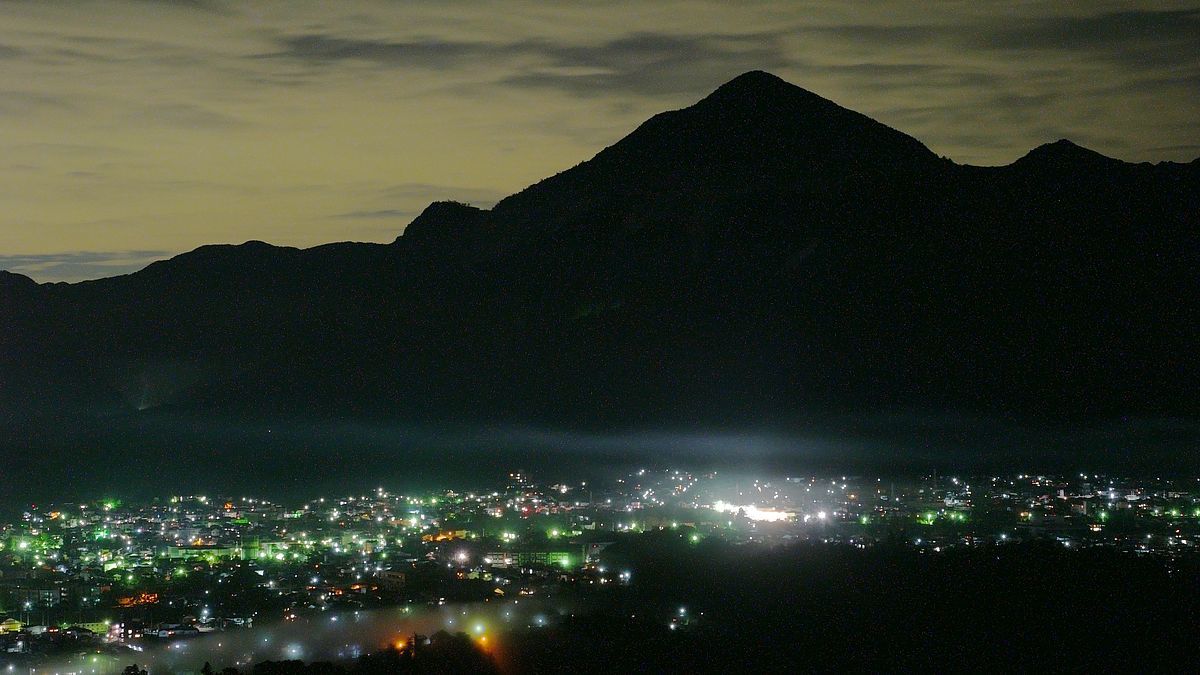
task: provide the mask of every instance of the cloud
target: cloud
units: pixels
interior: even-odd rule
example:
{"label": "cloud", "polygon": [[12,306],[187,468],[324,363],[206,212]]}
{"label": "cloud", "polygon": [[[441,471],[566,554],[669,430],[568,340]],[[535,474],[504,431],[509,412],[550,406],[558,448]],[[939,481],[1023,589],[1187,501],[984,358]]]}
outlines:
{"label": "cloud", "polygon": [[363,208],[333,214],[328,217],[337,220],[360,221],[383,221],[387,224],[375,229],[379,231],[395,232],[397,224],[393,221],[402,221],[404,225],[415,218],[431,203],[438,201],[455,201],[467,203],[480,208],[489,208],[506,195],[494,190],[414,182],[394,185],[372,190],[364,196],[367,202],[379,203],[379,208]]}
{"label": "cloud", "polygon": [[1122,11],[1089,16],[1064,16],[1009,22],[1004,26],[982,34],[979,43],[983,46],[1016,50],[1042,50],[1085,51],[1106,57],[1137,69],[1146,69],[1181,63],[1196,64],[1200,57],[1200,9],[1170,11]]}
{"label": "cloud", "polygon": [[1108,86],[1098,86],[1093,90],[1098,94],[1114,94],[1129,93],[1157,97],[1167,93],[1179,93],[1190,94],[1193,98],[1200,94],[1200,56],[1192,67],[1153,69],[1137,76]]}
{"label": "cloud", "polygon": [[121,149],[113,145],[46,142],[26,142],[3,146],[7,152],[32,152],[42,155],[50,154],[55,155],[105,156],[106,157],[124,154]]}
{"label": "cloud", "polygon": [[867,63],[837,64],[826,64],[810,67],[809,70],[815,71],[820,70],[837,73],[842,75],[869,78],[907,78],[922,77],[947,71],[946,67],[934,64],[922,63],[881,63],[865,62]]}
{"label": "cloud", "polygon": [[861,63],[848,65],[808,65],[801,68],[801,72],[831,76],[844,80],[847,87],[856,91],[901,94],[928,89],[944,91],[965,88],[980,90],[994,88],[1004,81],[1005,76],[983,70],[932,64],[895,64]]}
{"label": "cloud", "polygon": [[309,34],[281,38],[282,51],[256,55],[256,58],[282,59],[293,59],[315,64],[340,62],[351,60],[365,61],[388,65],[439,68],[452,66],[464,59],[509,51],[512,47],[485,43],[433,39],[406,41],[384,41],[331,36],[320,34]]}
{"label": "cloud", "polygon": [[418,213],[410,210],[388,209],[380,210],[364,210],[335,214],[332,218],[357,219],[377,219],[406,218],[410,219],[415,217]]}
{"label": "cloud", "polygon": [[390,41],[318,34],[293,35],[279,40],[281,51],[259,54],[256,58],[297,60],[308,64],[329,65],[347,61],[359,61],[392,67],[411,67],[429,69],[447,69],[466,64],[508,64],[510,72],[499,83],[523,87],[561,89],[571,93],[593,95],[618,92],[656,95],[692,91],[715,84],[748,70],[785,67],[790,63],[775,33],[744,34],[730,33],[683,35],[653,32],[638,32],[593,44],[577,44],[541,38],[512,41],[475,41],[432,38]]}
{"label": "cloud", "polygon": [[503,82],[524,87],[561,89],[576,94],[596,95],[616,92],[655,95],[694,91],[728,79],[748,70],[785,68],[791,64],[775,33],[682,35],[642,32],[607,41],[596,45],[573,46],[547,43],[526,45],[547,64],[510,76]]}
{"label": "cloud", "polygon": [[867,46],[927,44],[954,35],[955,31],[951,28],[943,25],[928,24],[904,25],[878,25],[853,23],[851,24],[805,27],[799,32],[806,34],[833,38],[839,41]]}
{"label": "cloud", "polygon": [[63,111],[74,109],[72,103],[62,96],[43,92],[14,90],[0,91],[0,115],[12,115],[16,116],[33,115],[50,109]]}
{"label": "cloud", "polygon": [[1172,152],[1170,153],[1185,152],[1196,153],[1200,157],[1200,144],[1181,144],[1179,145],[1164,146],[1148,148],[1147,150],[1153,152]]}
{"label": "cloud", "polygon": [[172,7],[219,14],[226,14],[230,13],[230,8],[224,3],[213,0],[135,0],[140,4],[151,6]]}
{"label": "cloud", "polygon": [[199,105],[183,103],[154,103],[134,108],[127,114],[128,123],[143,125],[177,127],[184,127],[192,129],[229,129],[244,126],[244,122],[238,118],[211,110]]}
{"label": "cloud", "polygon": [[85,251],[42,254],[0,255],[0,269],[22,274],[40,281],[75,281],[120,275],[140,270],[150,263],[172,256],[174,252],[158,250],[131,250],[127,251]]}
{"label": "cloud", "polygon": [[436,201],[456,201],[468,203],[483,208],[488,208],[507,194],[495,190],[483,188],[413,182],[391,185],[379,191],[380,198],[391,200],[418,200],[423,206]]}
{"label": "cloud", "polygon": [[874,24],[860,23],[800,28],[802,35],[832,37],[842,43],[871,49],[947,45],[968,49],[997,49],[1013,51],[1075,51],[1104,55],[1140,68],[1175,62],[1195,62],[1200,52],[1200,9],[1166,11],[1142,10],[1034,16],[1002,13],[982,13],[953,24],[950,15],[933,22],[905,24]]}

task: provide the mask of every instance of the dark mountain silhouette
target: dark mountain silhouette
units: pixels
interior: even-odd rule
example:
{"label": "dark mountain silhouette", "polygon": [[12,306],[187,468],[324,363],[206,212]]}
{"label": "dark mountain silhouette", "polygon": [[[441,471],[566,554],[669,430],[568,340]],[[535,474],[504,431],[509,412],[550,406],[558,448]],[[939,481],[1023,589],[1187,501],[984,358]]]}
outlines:
{"label": "dark mountain silhouette", "polygon": [[342,243],[301,250],[253,242],[237,246],[206,246],[126,276],[74,284],[33,284],[19,275],[0,274],[0,395],[7,411],[82,410],[101,413],[159,406],[261,412],[318,410],[414,417],[538,420],[576,423],[780,419],[813,406],[858,409],[902,405],[1062,417],[1146,414],[1196,415],[1200,282],[1200,163],[1129,164],[1060,140],[1038,148],[1007,167],[958,166],[902,133],[764,72],[742,74],[690,108],[659,114],[594,158],[504,199],[489,211],[449,202],[431,204],[391,245]]}
{"label": "dark mountain silhouette", "polygon": [[1080,146],[1066,139],[1060,140],[1037,147],[1015,162],[1014,166],[1031,170],[1039,167],[1043,169],[1056,169],[1062,171],[1071,171],[1089,168],[1097,170],[1119,166],[1122,162]]}

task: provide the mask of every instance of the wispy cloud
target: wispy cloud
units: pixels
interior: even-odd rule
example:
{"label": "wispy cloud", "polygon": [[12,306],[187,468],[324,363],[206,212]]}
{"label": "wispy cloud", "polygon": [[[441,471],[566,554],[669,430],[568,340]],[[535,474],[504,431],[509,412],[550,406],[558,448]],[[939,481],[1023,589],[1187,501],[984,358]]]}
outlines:
{"label": "wispy cloud", "polygon": [[72,103],[65,97],[45,92],[22,90],[0,91],[0,115],[34,115],[49,109],[62,111],[74,109]]}
{"label": "wispy cloud", "polygon": [[495,190],[423,183],[418,182],[393,185],[373,190],[363,198],[370,204],[380,204],[379,208],[364,208],[331,214],[330,219],[364,222],[377,221],[380,225],[373,227],[375,231],[397,234],[430,204],[437,201],[456,201],[468,203],[481,208],[490,208],[505,195]]}
{"label": "wispy cloud", "polygon": [[561,89],[575,94],[600,95],[614,92],[660,94],[692,91],[751,69],[778,68],[790,64],[776,34],[717,33],[686,35],[650,32],[638,32],[591,44],[577,44],[542,38],[507,41],[424,39],[390,41],[323,34],[290,35],[279,40],[281,50],[260,54],[254,58],[285,59],[326,66],[348,61],[357,61],[398,68],[449,69],[468,63],[509,64],[511,72],[499,80],[504,84],[525,87]]}
{"label": "wispy cloud", "polygon": [[416,216],[417,212],[407,210],[393,209],[382,209],[380,210],[364,210],[354,211],[336,214],[331,217],[346,219],[395,219],[403,218],[410,219]]}
{"label": "wispy cloud", "polygon": [[228,3],[215,0],[134,0],[144,5],[153,6],[172,7],[211,13],[224,14],[230,13],[232,9]]}
{"label": "wispy cloud", "polygon": [[152,103],[133,108],[126,116],[130,123],[139,125],[160,126],[194,129],[229,129],[243,126],[245,122],[233,116],[213,111],[200,105],[185,103]]}
{"label": "wispy cloud", "polygon": [[424,205],[437,201],[456,201],[465,202],[483,208],[487,208],[506,195],[498,191],[486,188],[413,182],[387,186],[379,191],[380,198],[390,200],[416,200]]}
{"label": "wispy cloud", "polygon": [[0,269],[25,275],[39,281],[73,281],[118,275],[140,270],[150,263],[172,256],[173,252],[158,250],[131,250],[127,251],[86,251],[17,255],[0,255]]}
{"label": "wispy cloud", "polygon": [[282,38],[280,42],[281,50],[257,55],[254,58],[275,59],[292,59],[316,64],[358,60],[398,66],[433,68],[444,68],[452,66],[464,59],[512,52],[513,45],[447,40],[426,39],[406,41],[388,41],[342,37],[319,34],[308,34]]}
{"label": "wispy cloud", "polygon": [[539,55],[545,58],[546,65],[515,74],[505,79],[506,83],[520,86],[553,88],[591,96],[610,94],[615,92],[656,95],[692,91],[755,69],[779,69],[792,64],[775,34],[729,34],[723,33],[688,35],[642,32],[594,45],[577,46],[540,44]]}
{"label": "wispy cloud", "polygon": [[978,42],[982,46],[1022,51],[1039,50],[1085,52],[1104,57],[1136,69],[1148,69],[1181,64],[1196,65],[1200,54],[1200,9],[1168,11],[1137,10],[1103,13],[1097,15],[1048,17],[1031,20],[1015,20],[980,34]]}

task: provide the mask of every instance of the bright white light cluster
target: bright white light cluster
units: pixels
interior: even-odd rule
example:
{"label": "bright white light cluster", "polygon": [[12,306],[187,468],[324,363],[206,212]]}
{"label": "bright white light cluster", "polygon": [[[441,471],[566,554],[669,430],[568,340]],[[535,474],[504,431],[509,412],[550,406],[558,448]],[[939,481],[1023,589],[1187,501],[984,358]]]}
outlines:
{"label": "bright white light cluster", "polygon": [[740,505],[730,504],[723,501],[718,501],[713,505],[713,509],[718,512],[723,512],[736,513],[739,511],[743,511],[746,517],[754,521],[777,522],[795,518],[795,514],[782,511],[760,509],[760,508],[754,505]]}

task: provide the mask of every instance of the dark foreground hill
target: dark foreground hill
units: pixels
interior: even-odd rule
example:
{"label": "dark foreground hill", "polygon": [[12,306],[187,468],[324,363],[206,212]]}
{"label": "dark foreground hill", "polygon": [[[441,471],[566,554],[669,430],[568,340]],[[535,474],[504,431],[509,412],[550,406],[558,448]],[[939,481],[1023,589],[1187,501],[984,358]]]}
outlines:
{"label": "dark foreground hill", "polygon": [[577,424],[781,419],[811,407],[858,409],[900,405],[1078,418],[1133,414],[1191,416],[1199,409],[1200,163],[1129,164],[1062,141],[1039,147],[1009,166],[989,168],[956,165],[903,134],[766,73],[741,75],[690,108],[659,114],[592,159],[482,210],[455,203],[434,203],[391,245],[342,243],[301,250],[256,242],[198,249],[126,276],[74,284],[35,284],[18,275],[0,274],[0,405],[10,414],[81,409],[100,414],[167,406],[201,411],[370,413],[407,418],[535,420]]}

